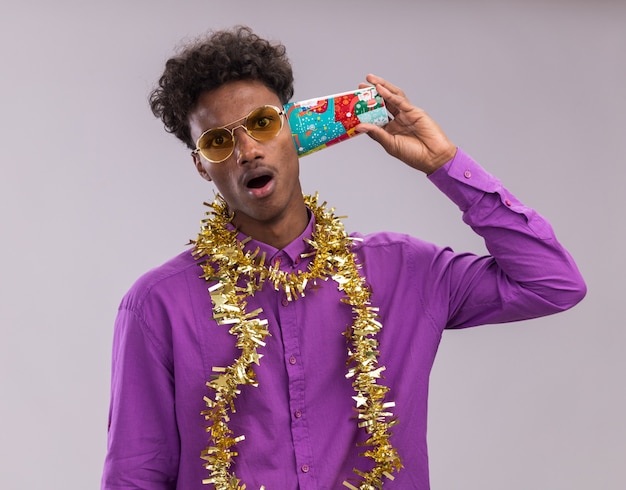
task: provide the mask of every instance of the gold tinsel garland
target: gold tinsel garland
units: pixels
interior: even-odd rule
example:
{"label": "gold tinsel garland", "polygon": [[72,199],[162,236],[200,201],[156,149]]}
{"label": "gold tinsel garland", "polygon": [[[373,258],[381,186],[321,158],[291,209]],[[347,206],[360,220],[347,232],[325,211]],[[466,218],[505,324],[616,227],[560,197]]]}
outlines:
{"label": "gold tinsel garland", "polygon": [[344,334],[349,339],[346,377],[353,379],[358,426],[366,431],[368,439],[360,445],[369,448],[359,455],[374,461],[374,467],[368,471],[353,470],[358,477],[354,484],[344,480],[343,485],[353,490],[382,489],[383,476],[393,480],[392,472],[402,468],[397,451],[390,443],[391,429],[398,422],[391,410],[395,403],[383,401],[389,388],[379,383],[385,367],[378,364],[378,342],[376,336],[383,326],[378,320],[378,309],[370,304],[370,291],[359,271],[359,267],[351,250],[353,238],[348,236],[339,218],[334,216],[334,209],[327,211],[324,204],[318,205],[318,196],[304,196],[307,205],[315,215],[315,231],[308,242],[314,251],[302,257],[314,256],[306,272],[283,272],[278,265],[266,266],[264,253],[243,251],[248,239],[239,243],[236,231],[227,227],[232,218],[224,200],[218,195],[208,211],[197,240],[193,242],[195,259],[202,259],[202,278],[213,284],[209,289],[213,307],[213,317],[218,324],[228,326],[241,353],[231,366],[213,368],[214,375],[207,384],[210,394],[204,397],[207,409],[201,412],[208,424],[209,446],[200,454],[210,475],[203,483],[212,484],[218,490],[245,490],[246,486],[229,470],[237,454],[234,445],[245,439],[244,435],[235,436],[229,426],[229,413],[235,413],[235,401],[241,385],[258,385],[254,368],[263,356],[258,350],[264,346],[268,335],[267,320],[260,318],[261,308],[248,312],[246,299],[269,282],[277,291],[282,288],[289,302],[303,297],[309,282],[330,277],[345,294],[341,301],[351,306],[354,320]]}

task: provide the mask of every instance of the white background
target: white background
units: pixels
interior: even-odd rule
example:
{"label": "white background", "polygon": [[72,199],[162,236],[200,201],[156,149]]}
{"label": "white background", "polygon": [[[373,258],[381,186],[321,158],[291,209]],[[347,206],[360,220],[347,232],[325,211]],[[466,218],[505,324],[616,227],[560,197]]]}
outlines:
{"label": "white background", "polygon": [[[349,90],[372,71],[398,84],[437,120],[453,140],[503,181],[519,198],[545,215],[576,259],[589,285],[586,301],[564,314],[521,324],[483,327],[445,334],[432,377],[429,432],[433,490],[626,489],[625,236],[624,203],[626,112],[626,2],[610,1],[332,1],[296,2],[225,0],[135,1],[4,0],[0,9],[0,210],[0,424],[0,488],[80,490],[98,487],[105,450],[112,326],[120,298],[140,274],[178,253],[196,232],[212,187],[196,175],[187,150],[150,113],[146,98],[176,46],[210,29],[248,23],[261,35],[284,42],[295,69],[297,100]],[[302,178],[306,192],[317,191],[347,219],[347,228],[367,232],[385,229],[406,232],[463,251],[484,252],[483,244],[461,222],[460,213],[421,175],[392,160],[370,139],[363,136],[302,159]]]}

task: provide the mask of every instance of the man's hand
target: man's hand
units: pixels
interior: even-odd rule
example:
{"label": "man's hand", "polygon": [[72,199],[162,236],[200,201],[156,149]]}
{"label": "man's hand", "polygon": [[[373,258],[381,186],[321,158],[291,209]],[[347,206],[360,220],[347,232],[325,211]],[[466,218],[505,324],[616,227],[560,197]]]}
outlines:
{"label": "man's hand", "polygon": [[[356,130],[367,134],[381,145],[388,153],[414,168],[430,174],[454,157],[456,153],[456,146],[451,143],[438,125],[421,109],[411,104],[402,90],[380,77],[370,74],[365,78],[369,83],[375,86],[378,92],[384,98],[388,111],[395,117],[383,128],[364,123],[357,126]],[[364,88],[370,85],[362,83],[359,87]]]}

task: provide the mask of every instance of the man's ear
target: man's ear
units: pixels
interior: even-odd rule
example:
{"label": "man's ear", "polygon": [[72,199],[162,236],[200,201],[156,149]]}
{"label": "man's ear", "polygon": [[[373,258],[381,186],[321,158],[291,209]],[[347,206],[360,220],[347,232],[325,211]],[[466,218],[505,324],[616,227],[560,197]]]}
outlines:
{"label": "man's ear", "polygon": [[195,167],[201,177],[210,182],[213,180],[211,178],[204,168],[202,164],[201,158],[198,153],[192,152],[191,154],[193,161]]}

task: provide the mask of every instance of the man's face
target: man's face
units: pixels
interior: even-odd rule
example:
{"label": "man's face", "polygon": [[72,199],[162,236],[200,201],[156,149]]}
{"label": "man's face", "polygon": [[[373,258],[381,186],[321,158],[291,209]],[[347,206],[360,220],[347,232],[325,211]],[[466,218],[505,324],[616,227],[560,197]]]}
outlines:
{"label": "man's face", "polygon": [[[290,221],[294,213],[300,216],[304,208],[299,176],[299,161],[287,121],[276,137],[268,141],[260,142],[253,139],[240,127],[235,130],[235,143],[232,155],[221,163],[211,163],[199,154],[193,154],[195,166],[202,177],[213,182],[228,204],[231,211],[235,213],[234,224],[249,235],[259,227]],[[243,117],[256,108],[266,105],[283,107],[277,95],[260,82],[247,80],[230,82],[217,89],[202,93],[189,116],[191,135],[194,142],[207,129],[225,126]],[[244,123],[240,121],[233,126]]]}

